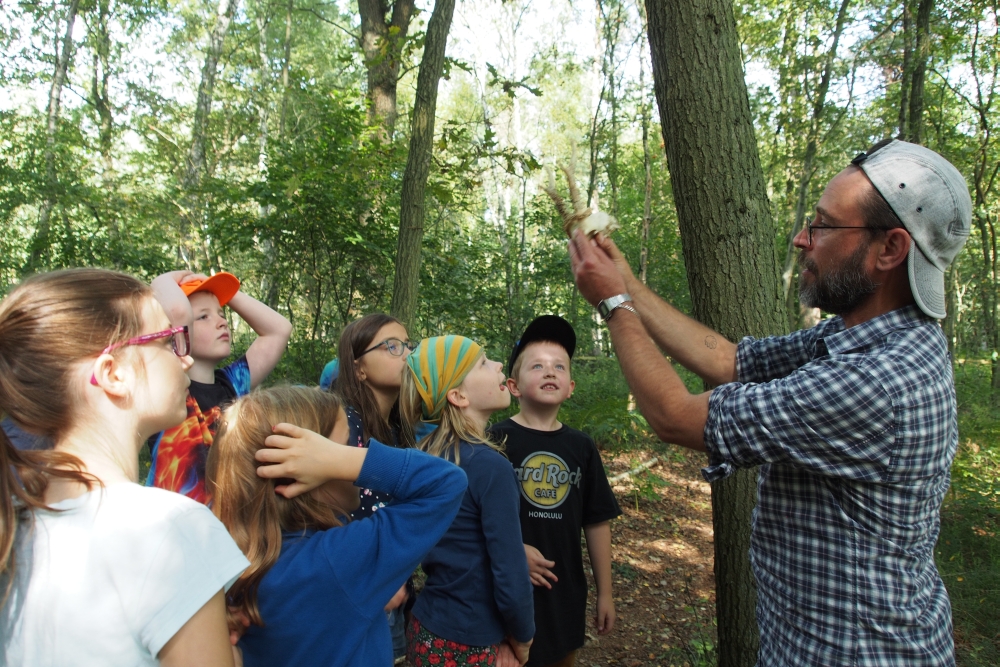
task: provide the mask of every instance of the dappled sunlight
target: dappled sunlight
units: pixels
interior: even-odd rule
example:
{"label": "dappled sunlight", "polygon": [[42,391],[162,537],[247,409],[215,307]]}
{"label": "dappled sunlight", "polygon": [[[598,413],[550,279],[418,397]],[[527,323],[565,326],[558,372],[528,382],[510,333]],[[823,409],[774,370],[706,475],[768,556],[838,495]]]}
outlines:
{"label": "dappled sunlight", "polygon": [[[702,480],[700,470],[704,463],[703,457],[695,453],[669,452],[648,469],[617,481],[613,487],[624,515],[612,522],[613,593],[619,621],[615,631],[607,637],[590,636],[577,664],[604,664],[613,659],[619,664],[657,664],[658,657],[686,650],[695,642],[715,641],[714,610],[715,600],[713,566],[714,562],[710,486]],[[609,479],[636,468],[652,459],[652,454],[605,456]]]}

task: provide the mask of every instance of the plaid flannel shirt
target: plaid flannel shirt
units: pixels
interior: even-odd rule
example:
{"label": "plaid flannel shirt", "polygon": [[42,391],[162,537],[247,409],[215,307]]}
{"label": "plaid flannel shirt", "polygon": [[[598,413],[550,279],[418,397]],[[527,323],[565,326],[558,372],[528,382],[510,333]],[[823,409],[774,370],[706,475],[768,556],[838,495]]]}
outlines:
{"label": "plaid flannel shirt", "polygon": [[950,602],[932,557],[940,526],[940,506],[949,484],[950,468],[957,446],[957,418],[952,369],[944,336],[938,324],[911,305],[847,329],[839,316],[784,337],[746,338],[738,345],[738,381],[713,390],[704,435],[711,463],[703,472],[710,482],[739,468],[761,465],[750,552],[758,587],[757,615],[762,642],[757,665],[941,666],[955,665]]}

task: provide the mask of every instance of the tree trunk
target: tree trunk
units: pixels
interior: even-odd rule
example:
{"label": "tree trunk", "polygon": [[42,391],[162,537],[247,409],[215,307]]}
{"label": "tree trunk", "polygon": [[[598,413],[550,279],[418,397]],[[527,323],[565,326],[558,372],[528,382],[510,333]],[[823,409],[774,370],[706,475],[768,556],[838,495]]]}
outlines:
{"label": "tree trunk", "polygon": [[361,45],[366,66],[369,103],[368,114],[369,124],[381,126],[387,139],[392,138],[397,117],[397,107],[396,92],[401,62],[401,52],[414,11],[414,0],[396,0],[391,7],[392,13],[388,24],[385,16],[389,9],[384,0],[358,0],[358,7],[361,20]]}
{"label": "tree trunk", "polygon": [[818,140],[825,111],[825,100],[832,76],[832,70],[846,19],[850,0],[842,0],[836,19],[831,47],[826,57],[822,76],[816,92],[807,145],[802,168],[799,178],[794,224],[788,238],[782,281],[786,301],[788,299],[796,258],[793,240],[802,228],[804,223],[806,202],[814,169],[813,165],[818,147]]}
{"label": "tree trunk", "polygon": [[391,314],[409,326],[413,326],[419,289],[420,269],[420,255],[425,215],[424,200],[432,153],[438,85],[443,69],[446,45],[455,7],[455,0],[436,0],[427,28],[424,50],[418,74],[408,155],[401,190],[400,218]]}
{"label": "tree trunk", "polygon": [[644,37],[640,57],[640,84],[639,88],[644,98],[641,106],[642,122],[642,136],[644,175],[644,200],[640,247],[639,276],[642,283],[647,285],[648,275],[648,264],[649,242],[652,218],[651,204],[652,196],[652,182],[651,167],[652,157],[649,142],[649,130],[651,113],[648,95],[645,83],[645,63],[646,41]]}
{"label": "tree trunk", "polygon": [[97,5],[97,16],[92,28],[93,56],[93,70],[91,90],[92,103],[98,115],[98,127],[99,149],[102,158],[103,178],[106,184],[114,180],[114,168],[112,155],[113,133],[113,116],[109,93],[110,71],[110,38],[108,26],[110,10],[108,0],[98,0]]}
{"label": "tree trunk", "polygon": [[23,269],[24,273],[35,271],[41,266],[43,253],[47,252],[49,246],[50,222],[52,211],[57,202],[58,186],[55,161],[56,143],[61,103],[61,97],[74,47],[72,35],[80,0],[71,0],[66,17],[66,29],[62,43],[62,47],[57,56],[48,102],[46,133],[46,146],[44,154],[45,168],[46,197],[40,209],[38,223],[31,245],[31,251],[27,264]]}
{"label": "tree trunk", "polygon": [[913,69],[909,99],[908,128],[908,140],[919,144],[923,142],[923,123],[924,85],[927,65],[930,49],[930,18],[933,7],[933,0],[920,0],[917,13],[915,50],[912,57]]}
{"label": "tree trunk", "polygon": [[206,54],[199,86],[192,129],[192,138],[182,182],[185,204],[181,214],[181,223],[178,249],[180,257],[191,269],[191,256],[188,251],[188,231],[190,227],[198,228],[200,202],[196,190],[200,187],[202,178],[206,170],[206,128],[214,95],[214,85],[223,44],[239,0],[219,0],[216,19],[210,37],[208,50]]}
{"label": "tree trunk", "polygon": [[[734,341],[745,335],[764,335],[785,331],[785,325],[770,211],[753,128],[733,8],[727,0],[646,0],[654,83],[677,210],[694,317]],[[748,557],[752,508],[755,502],[756,470],[751,468],[713,484],[713,511],[720,666],[754,665],[759,645],[755,614],[756,588]]]}
{"label": "tree trunk", "polygon": [[[109,0],[98,0],[96,7],[96,16],[90,27],[90,40],[93,53],[91,89],[91,102],[98,115],[98,143],[102,164],[102,187],[109,192],[115,192],[117,187],[113,155],[113,143],[114,121],[109,89],[111,74],[111,65],[110,61],[111,41],[109,27],[111,9]],[[114,206],[108,207],[105,214],[109,240],[108,248],[115,266],[120,266],[119,230],[118,221],[119,213]]]}
{"label": "tree trunk", "polygon": [[913,48],[913,32],[911,4],[913,0],[903,0],[902,7],[903,30],[902,34],[903,44],[903,58],[900,91],[900,99],[898,121],[899,130],[898,139],[909,140],[909,96],[911,91]]}
{"label": "tree trunk", "polygon": [[946,271],[945,276],[946,317],[942,324],[943,329],[947,340],[949,355],[954,359],[956,355],[956,334],[958,318],[957,317],[958,312],[957,309],[958,302],[957,297],[957,268],[953,262]]}
{"label": "tree trunk", "polygon": [[288,106],[290,86],[290,66],[292,35],[292,15],[294,7],[294,0],[288,0],[286,7],[284,44],[283,45],[284,54],[282,66],[281,83],[282,81],[282,93],[281,108],[279,120],[279,137],[283,139],[285,134],[287,119]]}

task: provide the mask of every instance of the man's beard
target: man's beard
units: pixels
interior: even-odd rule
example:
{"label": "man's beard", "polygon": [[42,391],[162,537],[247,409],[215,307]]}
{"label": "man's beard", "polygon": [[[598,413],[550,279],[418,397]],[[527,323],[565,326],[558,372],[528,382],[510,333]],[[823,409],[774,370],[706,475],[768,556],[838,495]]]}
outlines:
{"label": "man's beard", "polygon": [[799,266],[810,270],[813,274],[813,281],[809,285],[800,280],[799,293],[800,302],[807,307],[819,308],[824,311],[842,316],[851,313],[866,302],[879,286],[864,271],[864,262],[868,249],[867,245],[863,244],[838,267],[821,277],[814,262],[800,253],[798,260]]}

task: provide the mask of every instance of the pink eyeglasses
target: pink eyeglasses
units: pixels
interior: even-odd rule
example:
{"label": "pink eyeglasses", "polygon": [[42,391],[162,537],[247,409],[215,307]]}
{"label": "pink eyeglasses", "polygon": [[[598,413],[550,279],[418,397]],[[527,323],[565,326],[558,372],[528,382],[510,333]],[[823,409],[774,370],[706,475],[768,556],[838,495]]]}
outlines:
{"label": "pink eyeglasses", "polygon": [[[102,350],[101,355],[106,354],[116,349],[127,346],[145,344],[168,337],[172,337],[172,344],[173,352],[179,357],[190,355],[190,346],[189,327],[185,325],[153,333],[141,335],[121,342],[110,345]],[[93,385],[98,385],[96,378],[93,373],[89,382]]]}

